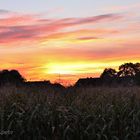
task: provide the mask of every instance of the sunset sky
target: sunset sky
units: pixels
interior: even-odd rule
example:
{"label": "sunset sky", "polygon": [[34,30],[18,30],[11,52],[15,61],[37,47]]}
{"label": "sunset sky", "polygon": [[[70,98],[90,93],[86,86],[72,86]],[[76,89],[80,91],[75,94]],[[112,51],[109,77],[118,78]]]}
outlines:
{"label": "sunset sky", "polygon": [[140,0],[1,0],[0,3],[0,70],[5,69],[16,69],[28,80],[50,80],[53,82],[60,82],[66,85],[72,84],[81,77],[98,77],[105,68],[111,67],[117,69],[119,65],[128,62],[140,62]]}

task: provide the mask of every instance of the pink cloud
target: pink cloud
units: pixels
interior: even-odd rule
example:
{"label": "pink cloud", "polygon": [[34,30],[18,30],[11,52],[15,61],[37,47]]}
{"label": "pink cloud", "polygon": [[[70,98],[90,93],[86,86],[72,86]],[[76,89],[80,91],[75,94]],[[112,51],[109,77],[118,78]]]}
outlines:
{"label": "pink cloud", "polygon": [[89,40],[100,39],[98,37],[86,36],[87,37],[82,37],[76,38],[79,40]]}
{"label": "pink cloud", "polygon": [[99,22],[104,22],[108,21],[111,22],[112,20],[116,20],[122,18],[122,16],[121,15],[113,14],[108,14],[104,15],[101,15],[92,17],[82,18],[73,18],[55,19],[41,19],[34,16],[26,15],[20,16],[16,16],[4,18],[0,19],[0,29],[2,29],[0,32],[0,43],[5,43],[20,41],[36,40],[38,38],[61,31],[74,26],[79,26],[87,24],[95,24]]}

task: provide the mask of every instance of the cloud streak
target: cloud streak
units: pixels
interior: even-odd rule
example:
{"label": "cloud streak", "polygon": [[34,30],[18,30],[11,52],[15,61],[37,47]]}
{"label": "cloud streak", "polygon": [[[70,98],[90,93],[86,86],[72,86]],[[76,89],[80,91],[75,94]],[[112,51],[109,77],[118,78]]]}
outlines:
{"label": "cloud streak", "polygon": [[10,13],[10,11],[2,9],[0,9],[0,14],[6,14]]}
{"label": "cloud streak", "polygon": [[[84,18],[73,18],[55,19],[39,19],[35,17],[25,15],[23,16],[15,16],[7,18],[0,19],[0,29],[2,29],[0,32],[0,43],[6,43],[8,40],[8,44],[10,42],[22,41],[26,41],[30,40],[39,39],[45,36],[56,33],[59,31],[66,30],[67,28],[71,28],[75,26],[78,26],[90,24],[96,24],[100,22],[111,22],[112,20],[121,19],[122,17],[122,16],[115,14],[105,14],[107,15],[102,15]],[[6,23],[6,27],[5,25]]]}

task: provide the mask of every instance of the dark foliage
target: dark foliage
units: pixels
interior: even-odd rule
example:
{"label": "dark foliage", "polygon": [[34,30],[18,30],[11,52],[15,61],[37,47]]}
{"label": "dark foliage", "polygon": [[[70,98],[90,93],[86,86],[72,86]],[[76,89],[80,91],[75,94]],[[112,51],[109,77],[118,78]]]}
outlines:
{"label": "dark foliage", "polygon": [[140,63],[134,63],[136,64],[130,63],[126,63],[124,64],[119,67],[119,70],[118,75],[121,77],[131,76],[135,76],[139,71],[140,73]]}
{"label": "dark foliage", "polygon": [[114,69],[110,68],[106,68],[101,75],[100,78],[104,79],[115,78],[117,77],[117,71]]}
{"label": "dark foliage", "polygon": [[16,70],[10,70],[12,71],[7,70],[3,70],[1,71],[0,72],[0,85],[11,84],[16,84],[17,85],[23,83],[25,80],[20,73]]}
{"label": "dark foliage", "polygon": [[119,65],[119,69],[118,73],[115,69],[110,68],[106,68],[101,75],[100,78],[91,78],[79,79],[76,84],[75,86],[113,86],[120,85],[125,86],[140,85],[140,63],[126,63],[124,64],[120,66]]}
{"label": "dark foliage", "polygon": [[140,84],[140,72],[138,72],[135,77],[136,82],[139,86]]}

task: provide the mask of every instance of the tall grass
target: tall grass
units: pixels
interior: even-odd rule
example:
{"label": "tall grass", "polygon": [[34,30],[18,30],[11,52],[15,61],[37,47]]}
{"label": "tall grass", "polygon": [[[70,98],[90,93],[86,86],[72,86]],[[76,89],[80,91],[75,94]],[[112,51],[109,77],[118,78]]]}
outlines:
{"label": "tall grass", "polygon": [[[8,87],[4,87],[0,89],[0,139],[15,140],[77,140],[140,140],[140,87],[135,87],[125,88],[127,87],[113,88],[102,87],[94,88],[91,87],[87,88],[69,88],[64,90],[52,89],[36,89],[22,88]],[[8,133],[9,130],[12,133]]]}

